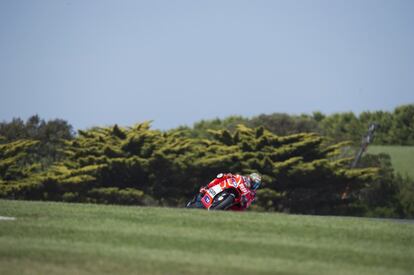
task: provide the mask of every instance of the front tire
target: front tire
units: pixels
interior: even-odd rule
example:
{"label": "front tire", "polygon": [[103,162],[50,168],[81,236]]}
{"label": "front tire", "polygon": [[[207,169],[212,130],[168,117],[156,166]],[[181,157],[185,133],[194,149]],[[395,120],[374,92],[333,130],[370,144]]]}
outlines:
{"label": "front tire", "polygon": [[235,198],[235,196],[233,193],[227,192],[222,192],[215,197],[213,202],[210,208],[212,210],[226,210],[232,206],[234,202]]}

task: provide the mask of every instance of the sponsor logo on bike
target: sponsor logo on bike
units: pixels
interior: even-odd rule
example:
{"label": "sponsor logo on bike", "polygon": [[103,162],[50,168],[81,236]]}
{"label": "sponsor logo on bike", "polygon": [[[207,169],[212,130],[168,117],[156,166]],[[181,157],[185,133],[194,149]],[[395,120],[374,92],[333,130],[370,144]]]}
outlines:
{"label": "sponsor logo on bike", "polygon": [[244,193],[248,193],[249,192],[245,186],[244,184],[240,184],[239,186],[240,190]]}
{"label": "sponsor logo on bike", "polygon": [[207,195],[206,197],[205,195],[204,200],[207,204],[210,203],[210,199]]}

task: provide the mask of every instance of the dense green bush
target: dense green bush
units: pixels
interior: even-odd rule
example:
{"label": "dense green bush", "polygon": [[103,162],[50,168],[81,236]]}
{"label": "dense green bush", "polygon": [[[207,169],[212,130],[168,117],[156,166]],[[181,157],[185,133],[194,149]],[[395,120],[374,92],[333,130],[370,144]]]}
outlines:
{"label": "dense green bush", "polygon": [[[43,170],[39,170],[25,176],[15,177],[12,182],[3,176],[2,180],[8,181],[0,187],[1,196],[14,198],[96,202],[101,203],[140,204],[154,203],[151,198],[162,205],[181,205],[195,193],[201,185],[205,185],[219,172],[229,172],[247,174],[255,171],[261,173],[264,179],[264,189],[259,192],[257,209],[284,211],[299,213],[347,213],[352,202],[342,200],[340,196],[348,185],[352,185],[351,192],[357,192],[377,175],[374,168],[354,169],[347,169],[348,158],[339,156],[346,143],[326,146],[322,137],[311,133],[278,136],[263,128],[251,128],[241,125],[236,126],[233,132],[225,130],[209,130],[207,137],[195,137],[190,134],[188,129],[178,129],[165,132],[150,129],[149,123],[142,123],[129,128],[124,128],[117,126],[103,128],[97,127],[84,131],[79,131],[79,135],[75,138],[65,141],[62,151],[66,157]],[[19,150],[13,150],[15,141],[3,145],[11,156],[19,156]],[[35,146],[36,142],[25,141],[31,146]],[[8,161],[5,157],[0,164]],[[15,171],[9,167],[5,171]]]}
{"label": "dense green bush", "polygon": [[[310,115],[291,116],[284,114],[263,115],[249,119],[238,116],[221,119],[199,121],[192,127],[181,127],[164,132],[151,129],[149,121],[130,127],[96,127],[86,130],[80,130],[76,136],[72,133],[71,126],[62,120],[45,121],[33,116],[25,122],[18,119],[0,123],[0,197],[5,198],[127,204],[181,206],[218,173],[227,172],[246,174],[259,171],[263,176],[264,183],[258,194],[258,199],[253,208],[257,210],[315,214],[335,214],[395,217],[414,217],[414,185],[411,179],[394,174],[388,156],[365,156],[360,169],[348,169],[353,156],[352,142],[341,142],[348,139],[358,144],[368,124],[374,121],[382,124],[374,140],[379,143],[413,144],[414,105],[399,106],[394,112],[365,112],[357,116],[351,113],[327,115],[317,112]],[[347,189],[347,197],[342,196]]]}
{"label": "dense green bush", "polygon": [[359,199],[354,205],[356,209],[360,208],[360,212],[368,216],[378,217],[401,218],[410,218],[414,217],[414,181],[408,177],[404,177],[395,172],[391,164],[390,155],[381,153],[377,155],[367,154],[362,160],[360,164],[365,167],[379,167],[379,172],[378,176],[370,187],[361,189],[359,196]]}

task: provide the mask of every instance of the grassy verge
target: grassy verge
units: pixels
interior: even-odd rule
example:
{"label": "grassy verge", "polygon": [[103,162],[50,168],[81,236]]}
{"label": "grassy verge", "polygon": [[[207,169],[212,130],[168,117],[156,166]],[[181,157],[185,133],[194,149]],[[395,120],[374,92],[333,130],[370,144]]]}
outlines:
{"label": "grassy verge", "polygon": [[396,172],[398,172],[402,175],[407,175],[414,179],[414,171],[413,167],[414,159],[414,146],[368,146],[368,152],[375,154],[382,153],[386,153],[390,155],[392,164]]}
{"label": "grassy verge", "polygon": [[0,274],[187,274],[388,274],[411,274],[414,269],[414,225],[357,218],[321,217],[277,214],[251,213],[211,212],[196,210],[95,205],[14,201],[0,200],[0,215],[17,217],[14,221],[0,220]]}

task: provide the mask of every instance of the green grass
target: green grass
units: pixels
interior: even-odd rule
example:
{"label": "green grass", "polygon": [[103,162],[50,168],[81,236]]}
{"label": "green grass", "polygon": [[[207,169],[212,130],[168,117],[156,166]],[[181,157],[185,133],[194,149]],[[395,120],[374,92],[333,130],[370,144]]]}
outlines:
{"label": "green grass", "polygon": [[414,179],[414,146],[368,146],[368,152],[373,154],[384,153],[388,153],[391,157],[392,164],[396,172],[398,172],[402,175],[406,176],[407,175]]}
{"label": "green grass", "polygon": [[0,200],[0,215],[17,217],[15,221],[0,220],[0,274],[290,274],[412,274],[414,269],[414,224],[369,219],[288,215],[284,214],[217,212],[197,210],[114,206]]}

